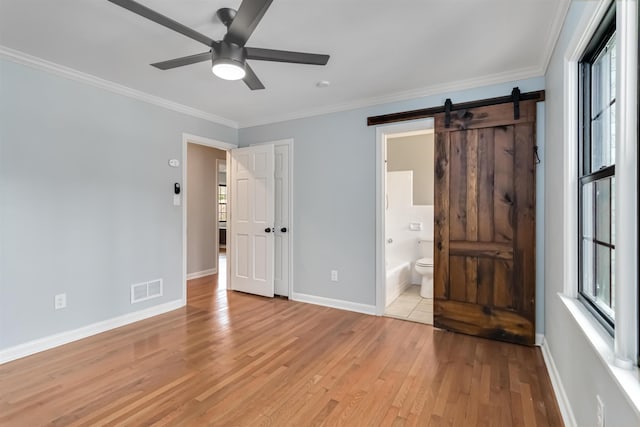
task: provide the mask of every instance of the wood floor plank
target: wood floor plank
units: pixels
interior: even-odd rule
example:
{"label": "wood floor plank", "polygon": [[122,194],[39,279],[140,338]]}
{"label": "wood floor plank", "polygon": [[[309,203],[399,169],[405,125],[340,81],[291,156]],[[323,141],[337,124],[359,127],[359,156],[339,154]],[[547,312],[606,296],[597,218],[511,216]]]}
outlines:
{"label": "wood floor plank", "polygon": [[279,299],[269,299],[220,289],[215,275],[188,282],[188,303],[186,307],[0,366],[0,423],[1,427],[127,425],[182,426],[221,425],[248,426],[483,426],[562,426],[562,420],[539,349],[498,342],[442,331],[427,325],[355,313]]}

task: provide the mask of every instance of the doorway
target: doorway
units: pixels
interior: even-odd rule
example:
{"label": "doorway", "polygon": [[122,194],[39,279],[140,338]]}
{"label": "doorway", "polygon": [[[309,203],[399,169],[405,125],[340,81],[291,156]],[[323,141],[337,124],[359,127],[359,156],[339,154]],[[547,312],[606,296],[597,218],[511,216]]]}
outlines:
{"label": "doorway", "polygon": [[219,289],[227,289],[227,272],[226,251],[230,249],[227,241],[223,246],[225,250],[221,253],[221,236],[224,232],[226,221],[221,221],[228,213],[226,209],[225,179],[228,151],[236,147],[236,145],[188,134],[183,134],[182,157],[183,161],[182,176],[183,197],[182,204],[183,228],[183,300],[186,305],[188,291],[187,280],[196,280],[200,282],[214,283]]}
{"label": "doorway", "polygon": [[218,246],[217,256],[218,266],[217,272],[218,276],[218,288],[223,289],[227,289],[228,287],[226,271],[227,267],[227,224],[229,207],[228,200],[227,165],[227,160],[226,159],[217,159],[216,163],[217,191],[215,203],[216,203],[217,228],[218,234],[217,238]]}
{"label": "doorway", "polygon": [[433,119],[427,119],[377,128],[377,161],[376,176],[377,180],[376,269],[376,309],[377,314],[428,324],[433,324],[433,303],[432,288],[428,288],[432,277],[433,241],[433,200],[434,164]]}

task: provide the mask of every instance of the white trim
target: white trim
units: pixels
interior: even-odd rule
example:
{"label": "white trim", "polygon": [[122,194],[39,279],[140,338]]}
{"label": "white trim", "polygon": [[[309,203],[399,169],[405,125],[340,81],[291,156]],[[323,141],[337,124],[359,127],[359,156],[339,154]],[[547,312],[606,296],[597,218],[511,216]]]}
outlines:
{"label": "white trim", "polygon": [[577,176],[578,172],[577,165],[577,126],[574,126],[578,113],[577,101],[578,97],[578,79],[577,75],[578,65],[576,61],[566,61],[564,68],[564,86],[565,90],[564,103],[564,158],[564,199],[565,203],[563,223],[565,248],[563,252],[564,258],[564,293],[576,298],[578,292],[577,285],[577,199]]}
{"label": "white trim", "polygon": [[638,267],[638,211],[637,206],[638,183],[638,155],[637,144],[638,138],[637,77],[638,58],[637,1],[618,1],[616,13],[617,54],[616,135],[616,149],[615,174],[616,178],[615,211],[616,215],[615,228],[616,241],[615,278],[617,285],[615,289],[615,313],[616,321],[614,349],[618,365],[632,370],[637,360],[638,338]]}
{"label": "white trim", "polygon": [[[211,147],[227,151],[227,161],[229,160],[228,151],[233,148],[237,148],[236,144],[225,142],[183,132],[182,137],[182,263],[183,279],[182,300],[185,305],[187,301],[187,211],[187,188],[188,184],[187,175],[188,162],[187,155],[187,145],[191,143]],[[231,254],[227,253],[227,260],[229,260]],[[227,262],[227,268],[229,272],[229,262]],[[229,280],[229,275],[227,275],[227,280]]]}
{"label": "white trim", "polygon": [[294,292],[291,295],[290,299],[294,301],[313,304],[332,308],[350,311],[372,315],[376,315],[376,306],[335,299],[300,293]]}
{"label": "white trim", "polygon": [[58,64],[0,45],[0,56],[17,63],[41,70],[66,78],[93,86],[102,89],[174,111],[236,129],[238,129],[238,122],[200,110],[128,87],[108,80]]}
{"label": "white trim", "polygon": [[561,11],[556,15],[551,27],[550,36],[547,40],[547,44],[545,47],[543,55],[543,68],[545,75],[561,32],[567,15],[570,8],[571,2],[570,0],[559,0],[564,3],[560,7]]}
{"label": "white trim", "polygon": [[295,251],[293,250],[294,246],[295,227],[293,214],[294,212],[294,194],[293,190],[294,180],[294,139],[292,138],[273,141],[274,146],[283,145],[288,145],[288,171],[289,175],[288,180],[289,183],[288,188],[289,210],[288,214],[289,220],[288,228],[289,240],[289,260],[288,264],[289,268],[288,287],[288,294],[292,295],[294,291],[293,280]]}
{"label": "white trim", "polygon": [[197,272],[189,273],[187,274],[186,279],[189,280],[195,279],[208,276],[210,275],[217,274],[217,268],[214,268],[210,269]]}
{"label": "white trim", "polygon": [[187,133],[183,133],[182,138],[183,142],[187,141],[187,142],[191,143],[210,147],[215,148],[226,151],[238,147],[237,144],[225,142],[205,137]]}
{"label": "white trim", "polygon": [[292,113],[263,117],[257,120],[250,120],[238,122],[240,129],[286,121],[363,108],[437,95],[458,91],[462,91],[481,87],[506,83],[533,78],[544,77],[545,69],[541,67],[532,67],[454,82],[433,85],[418,89],[395,93],[378,97],[367,98],[329,106],[299,111]]}
{"label": "white trim", "polygon": [[578,171],[578,128],[577,124],[578,112],[578,62],[611,3],[611,0],[599,0],[592,13],[587,13],[577,28],[586,28],[582,33],[576,34],[569,44],[565,54],[563,87],[564,91],[563,119],[564,127],[564,176],[563,180],[565,201],[563,223],[565,251],[563,251],[564,257],[564,294],[575,299],[578,293],[577,230]]}
{"label": "white trim", "polygon": [[231,157],[232,149],[226,150],[227,176],[226,174],[227,192],[227,226],[226,224],[227,241],[225,246],[226,260],[226,290],[233,290],[231,279],[232,263],[234,260],[233,251],[233,247],[230,240],[233,235],[232,222],[233,213],[231,209],[232,202],[231,198],[230,185],[232,181],[231,178]]}
{"label": "white trim", "polygon": [[393,134],[393,138],[402,138],[415,136],[424,135],[429,135],[434,134],[435,130],[432,128],[428,129],[421,129],[404,132],[395,133]]}
{"label": "white trim", "polygon": [[[215,262],[215,266],[216,274],[219,266],[220,250],[220,237],[221,221],[219,221],[219,214],[218,191],[220,184],[219,177],[220,173],[221,165],[224,165],[225,169],[225,188],[226,186],[226,159],[216,159],[216,165],[215,184],[216,192],[215,211],[216,221],[214,244]],[[228,214],[229,206],[227,203],[227,216]],[[226,222],[225,220],[225,234],[226,232]],[[225,251],[226,249],[226,239],[225,241]],[[226,152],[225,155],[226,158]]]}
{"label": "white trim", "polygon": [[0,352],[0,364],[21,358],[91,336],[139,321],[171,311],[178,309],[184,306],[183,300],[176,300],[158,305],[152,307],[88,325],[83,327],[27,342],[16,346],[5,349]]}
{"label": "white trim", "polygon": [[558,371],[547,342],[543,337],[540,345],[542,354],[551,382],[561,414],[565,426],[570,427],[576,427],[577,423],[571,407],[570,402],[565,391]]}
{"label": "white trim", "polygon": [[542,346],[544,341],[544,334],[538,333],[536,333],[535,336],[535,346]]}
{"label": "white trim", "polygon": [[432,118],[416,120],[376,127],[376,158],[375,162],[376,178],[376,241],[375,253],[376,267],[375,271],[376,295],[375,314],[380,316],[384,314],[385,306],[386,269],[385,265],[385,195],[386,189],[385,178],[385,161],[386,139],[388,135],[394,134],[405,134],[409,132],[425,131],[434,128],[434,122]]}
{"label": "white trim", "polygon": [[640,370],[637,366],[630,369],[619,367],[618,362],[614,352],[614,340],[579,300],[560,294],[558,295],[563,305],[567,310],[582,332],[587,341],[592,347],[604,366],[606,371],[621,390],[627,401],[634,410],[639,417],[640,415],[640,375]]}

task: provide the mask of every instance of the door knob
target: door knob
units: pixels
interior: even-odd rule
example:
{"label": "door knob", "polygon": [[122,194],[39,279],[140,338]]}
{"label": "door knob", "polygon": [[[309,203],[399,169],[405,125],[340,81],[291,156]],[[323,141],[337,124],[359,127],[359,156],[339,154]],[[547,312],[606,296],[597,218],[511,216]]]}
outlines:
{"label": "door knob", "polygon": [[266,227],[264,231],[267,233],[270,233],[271,232],[271,228],[267,227],[267,229]]}
{"label": "door knob", "polygon": [[283,227],[279,230],[283,233],[286,233],[287,232],[287,228],[286,227]]}

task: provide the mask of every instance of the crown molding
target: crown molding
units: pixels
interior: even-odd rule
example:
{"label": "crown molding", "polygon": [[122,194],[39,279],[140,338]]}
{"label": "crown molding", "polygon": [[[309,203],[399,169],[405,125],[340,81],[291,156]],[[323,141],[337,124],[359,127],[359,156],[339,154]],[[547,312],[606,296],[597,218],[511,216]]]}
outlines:
{"label": "crown molding", "polygon": [[562,4],[559,6],[560,12],[556,16],[552,24],[550,34],[551,35],[548,39],[543,54],[543,69],[545,76],[557,43],[570,7],[571,1],[569,0],[562,0]]}
{"label": "crown molding", "polygon": [[232,120],[212,114],[150,94],[110,81],[58,64],[0,45],[0,56],[17,63],[41,70],[118,94],[197,118],[238,129],[238,123]]}
{"label": "crown molding", "polygon": [[252,121],[239,121],[239,129],[311,117],[338,112],[370,107],[378,105],[410,100],[430,96],[444,94],[449,92],[466,90],[481,87],[540,77],[544,76],[545,72],[543,67],[534,66],[465,80],[429,86],[413,90],[404,91],[377,97],[365,98],[351,102],[343,103],[325,107],[300,111],[290,114],[276,115]]}

